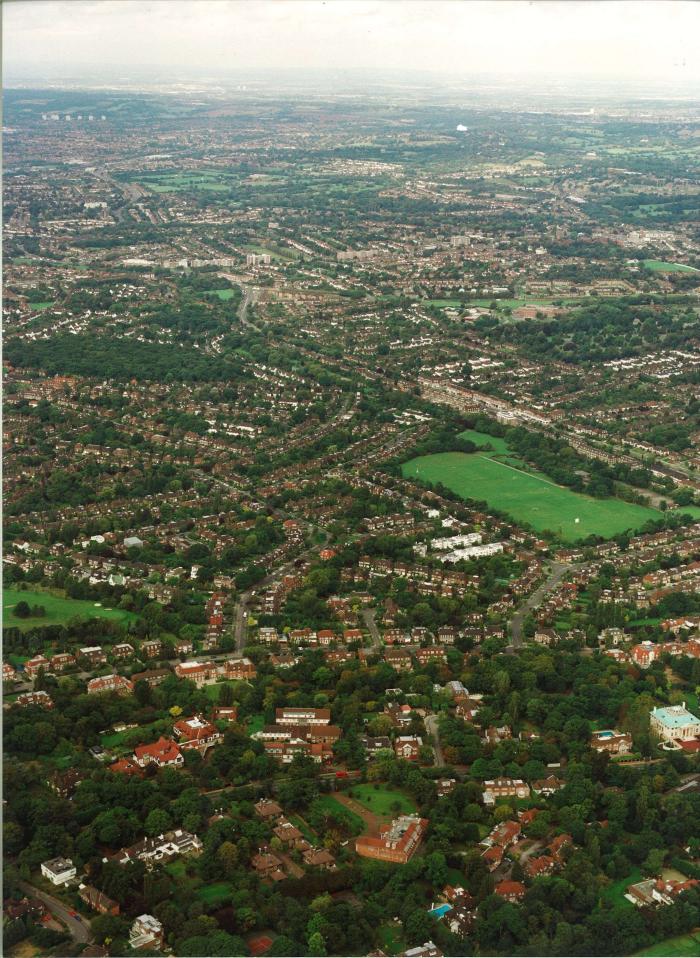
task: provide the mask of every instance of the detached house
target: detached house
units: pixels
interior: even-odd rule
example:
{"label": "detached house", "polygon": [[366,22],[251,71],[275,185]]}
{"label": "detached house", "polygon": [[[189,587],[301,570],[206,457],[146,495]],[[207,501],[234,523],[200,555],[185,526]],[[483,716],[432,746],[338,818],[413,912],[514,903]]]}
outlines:
{"label": "detached house", "polygon": [[177,745],[170,739],[161,736],[157,742],[148,745],[138,746],[134,751],[134,761],[142,768],[152,763],[159,767],[181,767],[184,763],[184,759]]}
{"label": "detached house", "polygon": [[87,683],[87,694],[99,694],[109,692],[116,692],[120,694],[130,694],[133,690],[133,685],[131,681],[122,676],[115,674],[94,678]]}

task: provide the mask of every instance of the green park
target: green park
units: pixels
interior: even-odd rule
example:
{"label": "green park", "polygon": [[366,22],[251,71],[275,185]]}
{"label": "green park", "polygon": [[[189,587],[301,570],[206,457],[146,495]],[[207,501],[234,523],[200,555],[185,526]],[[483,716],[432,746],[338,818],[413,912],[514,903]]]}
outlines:
{"label": "green park", "polygon": [[[134,614],[121,609],[113,609],[92,601],[71,599],[49,592],[12,589],[3,589],[3,626],[18,628],[23,631],[41,626],[64,625],[72,619],[104,618],[127,625],[137,618]],[[21,602],[26,602],[30,609],[43,608],[45,614],[39,615],[19,616],[15,614],[16,605]]]}

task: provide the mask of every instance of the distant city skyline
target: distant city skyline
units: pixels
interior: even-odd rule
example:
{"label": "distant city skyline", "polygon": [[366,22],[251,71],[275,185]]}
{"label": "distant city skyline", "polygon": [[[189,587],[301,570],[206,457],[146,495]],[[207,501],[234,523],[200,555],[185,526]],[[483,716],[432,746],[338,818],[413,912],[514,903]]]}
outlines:
{"label": "distant city skyline", "polygon": [[54,79],[155,77],[164,74],[225,76],[247,71],[403,71],[449,76],[508,76],[522,80],[606,79],[694,87],[700,80],[700,4],[678,0],[664,2],[551,0],[485,2],[452,0],[160,0],[8,0],[3,9],[3,71],[6,82],[46,78]]}

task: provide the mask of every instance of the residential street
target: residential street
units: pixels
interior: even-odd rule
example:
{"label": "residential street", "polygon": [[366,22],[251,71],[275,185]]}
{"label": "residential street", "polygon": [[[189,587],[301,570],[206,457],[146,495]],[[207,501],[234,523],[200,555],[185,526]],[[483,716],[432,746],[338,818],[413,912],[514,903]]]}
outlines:
{"label": "residential street", "polygon": [[74,940],[79,943],[88,943],[91,939],[91,930],[89,921],[84,918],[75,918],[71,916],[70,911],[61,901],[26,882],[20,882],[21,887],[30,895],[39,899],[46,905],[57,918],[65,924]]}

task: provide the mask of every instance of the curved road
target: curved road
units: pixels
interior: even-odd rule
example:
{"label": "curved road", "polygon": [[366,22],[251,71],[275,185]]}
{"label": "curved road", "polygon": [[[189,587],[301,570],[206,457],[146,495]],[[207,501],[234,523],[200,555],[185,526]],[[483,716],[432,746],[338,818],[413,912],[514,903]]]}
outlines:
{"label": "curved road", "polygon": [[72,917],[68,908],[60,900],[28,883],[20,882],[21,887],[30,895],[39,899],[49,908],[53,915],[66,925],[70,934],[76,942],[85,944],[91,940],[91,929],[89,920],[84,918],[80,919]]}

